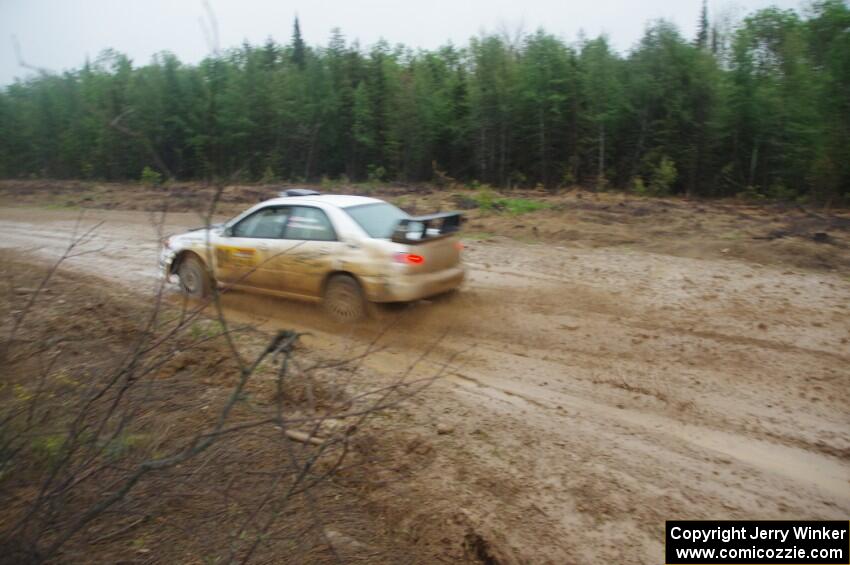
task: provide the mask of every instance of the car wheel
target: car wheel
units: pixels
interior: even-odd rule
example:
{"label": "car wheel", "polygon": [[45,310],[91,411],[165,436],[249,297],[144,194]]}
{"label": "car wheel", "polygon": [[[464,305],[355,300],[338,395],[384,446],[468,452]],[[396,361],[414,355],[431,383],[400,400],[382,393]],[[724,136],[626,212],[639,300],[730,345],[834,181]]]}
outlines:
{"label": "car wheel", "polygon": [[202,261],[196,257],[190,255],[182,260],[178,268],[178,275],[181,288],[186,295],[195,298],[203,298],[209,295],[211,284],[210,278]]}
{"label": "car wheel", "polygon": [[365,298],[358,282],[349,275],[335,275],[328,282],[325,289],[323,300],[323,306],[328,315],[336,321],[344,323],[351,323],[363,319],[366,309]]}

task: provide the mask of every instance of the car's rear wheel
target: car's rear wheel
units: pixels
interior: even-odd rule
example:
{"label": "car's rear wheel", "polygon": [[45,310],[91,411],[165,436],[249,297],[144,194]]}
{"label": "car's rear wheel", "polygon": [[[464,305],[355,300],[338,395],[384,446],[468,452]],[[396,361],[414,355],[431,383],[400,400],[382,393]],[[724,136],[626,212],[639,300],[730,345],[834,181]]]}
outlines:
{"label": "car's rear wheel", "polygon": [[339,274],[332,277],[326,284],[323,300],[323,306],[328,315],[337,322],[346,323],[356,322],[364,317],[366,312],[366,300],[359,284],[352,276]]}
{"label": "car's rear wheel", "polygon": [[186,295],[198,299],[203,298],[209,295],[211,286],[211,280],[204,265],[200,259],[190,254],[182,260],[178,268],[178,275],[181,288]]}

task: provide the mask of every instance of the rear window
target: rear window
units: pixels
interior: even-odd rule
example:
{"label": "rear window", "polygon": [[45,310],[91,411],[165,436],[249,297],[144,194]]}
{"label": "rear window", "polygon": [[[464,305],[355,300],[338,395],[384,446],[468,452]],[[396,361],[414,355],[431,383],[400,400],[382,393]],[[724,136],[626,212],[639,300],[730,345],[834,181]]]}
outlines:
{"label": "rear window", "polygon": [[396,226],[400,220],[409,217],[407,213],[396,207],[387,203],[375,203],[371,204],[366,204],[345,208],[344,209],[364,230],[371,238],[390,238]]}

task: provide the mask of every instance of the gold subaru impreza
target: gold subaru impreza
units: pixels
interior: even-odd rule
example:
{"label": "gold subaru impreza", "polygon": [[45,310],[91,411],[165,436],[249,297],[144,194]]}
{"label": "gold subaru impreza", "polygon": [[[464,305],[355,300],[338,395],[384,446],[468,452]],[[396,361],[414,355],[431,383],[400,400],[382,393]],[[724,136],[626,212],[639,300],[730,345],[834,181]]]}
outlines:
{"label": "gold subaru impreza", "polygon": [[304,189],[291,189],[276,198],[258,204],[224,224],[194,230],[165,239],[159,263],[167,279],[176,274],[183,292],[198,299],[206,296],[213,287],[251,291],[291,298],[321,302],[328,313],[338,321],[354,321],[365,315],[368,303],[409,302],[451,291],[460,286],[466,274],[460,258],[462,246],[457,236],[463,218],[456,212],[413,217],[391,204],[378,199],[351,195],[326,195]]}

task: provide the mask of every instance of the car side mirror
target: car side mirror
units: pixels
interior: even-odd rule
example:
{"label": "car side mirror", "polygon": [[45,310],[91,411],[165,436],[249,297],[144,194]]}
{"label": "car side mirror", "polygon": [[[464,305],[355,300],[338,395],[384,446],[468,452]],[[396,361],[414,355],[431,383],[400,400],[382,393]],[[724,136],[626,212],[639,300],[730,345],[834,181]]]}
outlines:
{"label": "car side mirror", "polygon": [[223,231],[222,230],[222,235],[226,237],[232,237],[233,235],[233,231],[232,227],[225,227]]}

